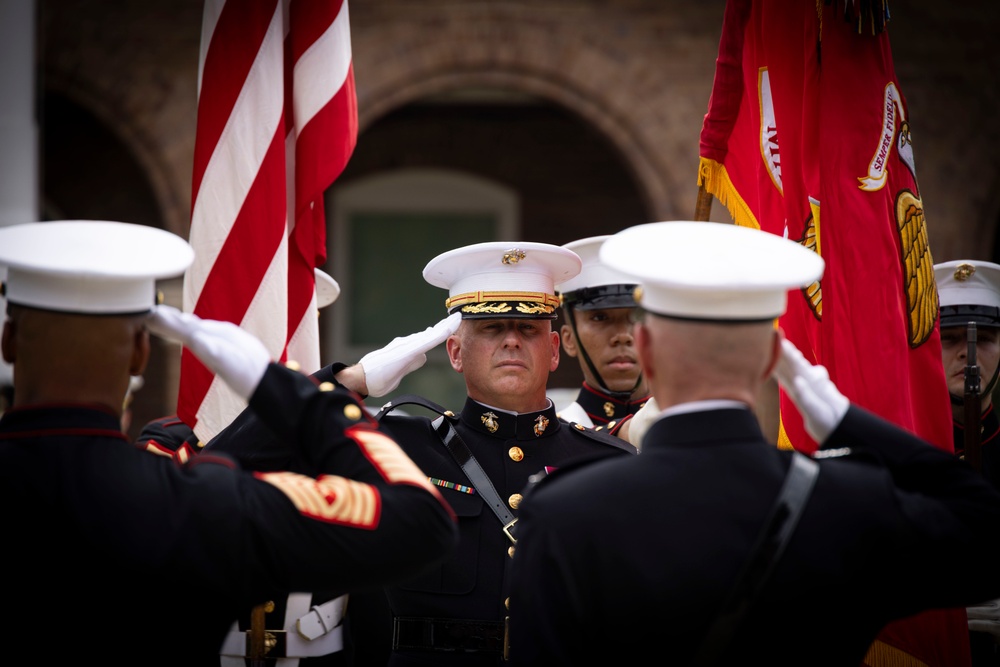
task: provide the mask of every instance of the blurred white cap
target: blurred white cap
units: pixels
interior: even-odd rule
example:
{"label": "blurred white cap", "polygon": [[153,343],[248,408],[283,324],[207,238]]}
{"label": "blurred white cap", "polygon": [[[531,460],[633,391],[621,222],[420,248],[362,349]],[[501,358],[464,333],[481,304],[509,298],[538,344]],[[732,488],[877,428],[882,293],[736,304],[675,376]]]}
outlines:
{"label": "blurred white cap", "polygon": [[582,310],[613,308],[631,308],[636,306],[634,298],[635,279],[603,263],[599,255],[600,247],[611,235],[603,235],[576,240],[561,246],[577,253],[582,260],[582,268],[579,274],[571,279],[555,285],[563,304]]}
{"label": "blurred white cap", "polygon": [[315,271],[315,283],[317,302],[317,307],[321,309],[334,303],[340,295],[341,290],[339,285],[333,277],[316,267]]}

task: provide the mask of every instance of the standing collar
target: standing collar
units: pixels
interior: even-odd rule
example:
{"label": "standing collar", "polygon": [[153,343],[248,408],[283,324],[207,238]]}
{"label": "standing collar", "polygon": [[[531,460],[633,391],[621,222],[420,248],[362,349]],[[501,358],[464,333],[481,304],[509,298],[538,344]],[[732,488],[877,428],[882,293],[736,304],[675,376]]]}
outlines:
{"label": "standing collar", "polygon": [[64,434],[113,436],[128,440],[122,431],[119,417],[105,406],[82,404],[47,404],[9,408],[0,418],[0,434],[4,437],[40,437]]}
{"label": "standing collar", "polygon": [[560,425],[555,408],[551,401],[544,410],[526,413],[516,413],[489,406],[468,397],[461,414],[461,421],[476,431],[500,439],[532,440],[555,433]]}
{"label": "standing collar", "polygon": [[636,413],[649,399],[649,395],[626,401],[611,396],[605,392],[584,382],[578,395],[576,401],[587,414],[595,424],[606,424],[612,421],[618,421],[625,417]]}
{"label": "standing collar", "polygon": [[647,451],[651,446],[696,444],[700,445],[717,444],[738,441],[756,440],[762,443],[766,442],[757,417],[746,404],[732,402],[707,410],[697,409],[703,402],[695,404],[684,404],[696,408],[692,410],[678,411],[672,408],[671,414],[659,418],[651,425],[643,441],[643,452]]}

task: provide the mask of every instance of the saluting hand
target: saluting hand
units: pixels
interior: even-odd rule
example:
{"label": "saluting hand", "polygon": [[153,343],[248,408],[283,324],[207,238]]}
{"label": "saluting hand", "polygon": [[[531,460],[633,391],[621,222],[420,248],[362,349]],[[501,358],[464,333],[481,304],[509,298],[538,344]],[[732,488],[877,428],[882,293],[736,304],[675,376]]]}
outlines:
{"label": "saluting hand", "polygon": [[230,322],[203,319],[191,313],[185,313],[172,306],[159,305],[152,312],[147,321],[149,330],[160,337],[179,343],[190,350],[202,363],[220,377],[242,398],[249,400],[272,360],[270,354],[258,338]]}
{"label": "saluting hand", "polygon": [[461,313],[456,312],[423,331],[393,339],[389,344],[362,357],[359,363],[364,372],[367,395],[374,397],[384,396],[396,388],[403,377],[426,364],[426,352],[440,344],[457,331],[461,322]]}
{"label": "saluting hand", "polygon": [[790,341],[782,337],[780,356],[773,375],[797,407],[803,418],[805,429],[816,442],[821,444],[837,427],[846,413],[850,404],[849,400],[841,393],[830,379],[827,369],[821,365],[813,365],[807,361],[795,345]]}

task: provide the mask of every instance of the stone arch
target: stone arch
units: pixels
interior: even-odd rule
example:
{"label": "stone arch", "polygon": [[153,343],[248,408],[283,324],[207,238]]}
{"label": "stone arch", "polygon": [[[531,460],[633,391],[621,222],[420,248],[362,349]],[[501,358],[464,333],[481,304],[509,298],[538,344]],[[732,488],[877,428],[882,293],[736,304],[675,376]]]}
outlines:
{"label": "stone arch", "polygon": [[[603,133],[619,152],[642,191],[647,209],[660,219],[689,216],[695,200],[696,152],[690,162],[677,160],[678,146],[666,140],[665,115],[655,104],[636,104],[650,79],[648,70],[622,61],[620,55],[590,42],[582,49],[575,32],[553,27],[549,31],[544,23],[518,20],[516,16],[477,16],[474,8],[448,22],[441,31],[427,33],[389,25],[379,34],[379,43],[368,44],[365,32],[354,46],[356,55],[371,50],[378,67],[357,70],[360,120],[362,129],[390,111],[418,99],[466,87],[507,89],[536,95],[569,110]],[[690,107],[685,100],[674,113],[686,114],[686,124],[699,130],[705,106]],[[387,43],[395,45],[388,59],[373,54]],[[697,151],[697,135],[689,143]],[[654,92],[656,97],[664,97],[663,90]]]}

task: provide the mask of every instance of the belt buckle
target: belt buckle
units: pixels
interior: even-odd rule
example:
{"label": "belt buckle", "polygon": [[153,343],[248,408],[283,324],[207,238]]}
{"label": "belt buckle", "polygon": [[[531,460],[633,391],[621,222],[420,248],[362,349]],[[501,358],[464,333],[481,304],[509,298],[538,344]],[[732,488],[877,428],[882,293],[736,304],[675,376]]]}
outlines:
{"label": "belt buckle", "polygon": [[[263,658],[284,658],[287,654],[287,644],[286,631],[278,630],[264,629],[264,656],[259,656]],[[252,658],[254,654],[252,647],[252,631],[246,631],[246,647],[245,656]]]}
{"label": "belt buckle", "polygon": [[513,534],[513,529],[518,520],[516,517],[503,526],[503,532],[510,540],[512,544],[516,544],[517,540]]}

